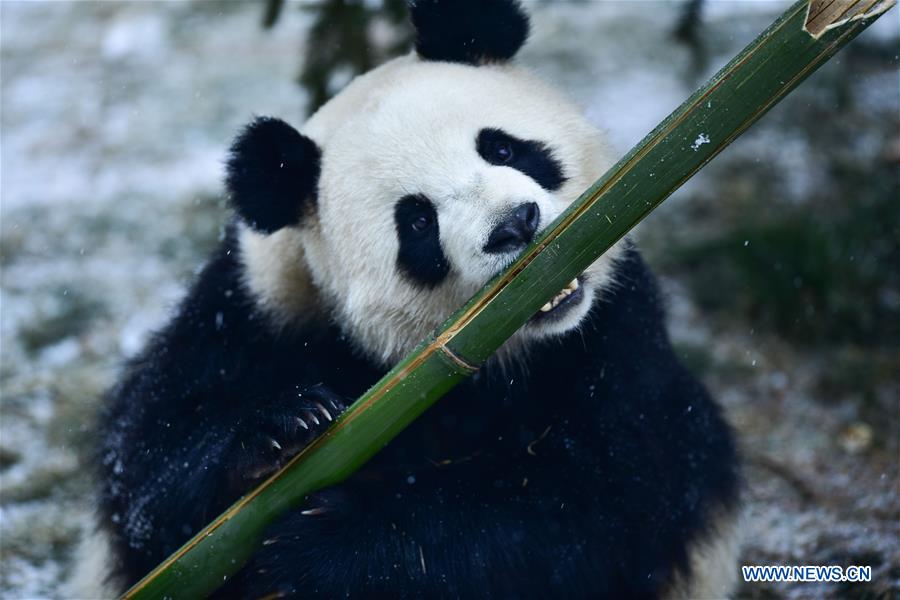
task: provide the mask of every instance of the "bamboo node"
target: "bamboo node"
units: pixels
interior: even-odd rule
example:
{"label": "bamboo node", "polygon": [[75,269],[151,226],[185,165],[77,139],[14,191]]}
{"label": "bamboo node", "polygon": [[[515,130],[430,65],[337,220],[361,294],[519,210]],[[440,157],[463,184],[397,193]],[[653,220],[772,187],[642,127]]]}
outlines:
{"label": "bamboo node", "polygon": [[444,357],[450,360],[452,364],[458,367],[468,374],[472,374],[478,371],[479,367],[470,363],[462,358],[445,345],[440,345],[438,347]]}

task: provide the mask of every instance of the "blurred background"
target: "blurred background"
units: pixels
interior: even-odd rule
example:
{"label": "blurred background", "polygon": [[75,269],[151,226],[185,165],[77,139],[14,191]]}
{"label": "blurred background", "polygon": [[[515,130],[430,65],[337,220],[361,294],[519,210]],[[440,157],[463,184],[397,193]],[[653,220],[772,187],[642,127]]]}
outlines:
{"label": "blurred background", "polygon": [[[0,178],[0,598],[57,597],[91,506],[85,460],[99,395],[112,383],[119,367],[164,320],[223,232],[222,163],[231,136],[254,115],[276,115],[296,124],[357,74],[409,48],[403,0],[329,0],[301,2],[0,2],[2,134]],[[743,563],[871,565],[871,584],[753,584],[740,587],[742,598],[893,597],[900,595],[900,133],[900,14],[895,8],[794,92],[643,223],[636,233],[667,294],[672,337],[681,356],[707,383],[739,432],[746,464],[748,516]],[[623,154],[789,5],[783,1],[529,2],[535,32],[519,61],[572,96]]]}

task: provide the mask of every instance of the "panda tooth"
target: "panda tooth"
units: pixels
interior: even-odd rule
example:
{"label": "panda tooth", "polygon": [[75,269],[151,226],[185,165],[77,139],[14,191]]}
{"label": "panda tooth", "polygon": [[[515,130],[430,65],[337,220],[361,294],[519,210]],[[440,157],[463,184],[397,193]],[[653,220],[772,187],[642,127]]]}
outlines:
{"label": "panda tooth", "polygon": [[549,312],[553,307],[549,301],[540,308],[541,312]]}
{"label": "panda tooth", "polygon": [[578,289],[579,287],[579,282],[577,278],[574,278],[570,284],[570,286],[573,291]]}

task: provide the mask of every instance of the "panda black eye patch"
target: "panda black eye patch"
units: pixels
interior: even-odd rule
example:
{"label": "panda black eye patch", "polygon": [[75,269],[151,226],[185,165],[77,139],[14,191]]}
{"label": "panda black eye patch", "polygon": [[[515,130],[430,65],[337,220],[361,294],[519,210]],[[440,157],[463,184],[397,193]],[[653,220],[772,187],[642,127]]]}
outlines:
{"label": "panda black eye patch", "polygon": [[476,140],[476,148],[479,155],[488,163],[497,166],[506,166],[514,168],[535,180],[540,186],[549,191],[557,191],[566,182],[561,163],[555,159],[548,145],[538,141],[519,139],[500,129],[486,128],[480,131]]}
{"label": "panda black eye patch", "polygon": [[397,263],[399,270],[413,281],[428,288],[433,288],[443,281],[449,271],[449,263],[441,248],[437,214],[432,203],[423,195],[410,195],[404,197],[397,202],[395,209],[395,222],[399,244]]}

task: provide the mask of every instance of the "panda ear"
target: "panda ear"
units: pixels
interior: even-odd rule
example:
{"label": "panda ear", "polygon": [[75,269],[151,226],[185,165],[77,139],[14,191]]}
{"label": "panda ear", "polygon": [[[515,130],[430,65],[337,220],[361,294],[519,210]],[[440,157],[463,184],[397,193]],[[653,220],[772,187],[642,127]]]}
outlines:
{"label": "panda ear", "polygon": [[425,60],[446,61],[478,65],[486,63],[507,61],[513,57],[525,42],[529,32],[529,18],[516,0],[412,0],[410,5],[411,19],[416,31],[416,50],[420,57]]}
{"label": "panda ear", "polygon": [[282,120],[268,117],[261,117],[254,120],[240,133],[232,144],[227,162],[226,185],[232,207],[245,222],[261,233],[272,233],[286,226],[299,224],[304,213],[315,206],[317,184],[319,176],[321,152],[315,143]]}

